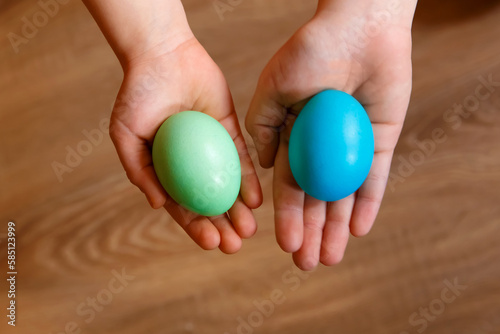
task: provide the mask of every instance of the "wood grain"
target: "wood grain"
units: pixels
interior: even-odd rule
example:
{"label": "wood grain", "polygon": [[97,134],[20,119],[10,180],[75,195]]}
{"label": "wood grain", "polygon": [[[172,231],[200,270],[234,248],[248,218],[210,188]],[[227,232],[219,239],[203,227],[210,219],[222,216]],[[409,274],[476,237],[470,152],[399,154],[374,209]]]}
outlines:
{"label": "wood grain", "polygon": [[[63,333],[74,321],[81,333],[237,333],[240,319],[254,321],[253,333],[419,333],[408,319],[421,308],[438,307],[444,287],[455,280],[466,287],[438,316],[428,321],[424,333],[455,334],[500,333],[500,114],[500,87],[496,87],[470,116],[445,120],[447,110],[473,96],[482,79],[500,81],[500,8],[496,1],[420,1],[414,26],[414,90],[409,112],[392,167],[393,176],[398,174],[402,161],[417,157],[420,147],[415,143],[430,139],[437,128],[446,137],[405,177],[388,189],[374,229],[365,239],[351,238],[344,261],[340,265],[305,274],[293,268],[290,256],[282,252],[275,242],[271,198],[272,171],[259,169],[266,201],[256,213],[260,228],[256,236],[245,242],[242,251],[232,256],[199,250],[165,212],[150,210],[142,194],[128,182],[107,134],[60,183],[52,168],[53,161],[64,162],[68,147],[75,149],[85,137],[82,131],[99,130],[99,122],[108,117],[122,77],[120,66],[83,4],[75,0],[60,6],[58,13],[15,53],[7,38],[1,38],[0,59],[0,222],[0,271],[7,272],[5,235],[9,219],[17,223],[18,274],[17,289],[18,316],[16,329],[6,325],[7,281],[1,282],[1,333]],[[283,42],[314,13],[315,3],[296,0],[244,1],[220,20],[210,1],[188,0],[185,5],[193,30],[226,75],[233,93],[238,114],[242,121],[262,67]],[[40,9],[35,1],[0,1],[0,36],[20,32],[23,16],[31,17]],[[256,306],[274,295],[281,302],[259,320]],[[131,277],[117,293],[115,276],[123,270]],[[91,315],[88,298],[99,298],[107,303]]]}

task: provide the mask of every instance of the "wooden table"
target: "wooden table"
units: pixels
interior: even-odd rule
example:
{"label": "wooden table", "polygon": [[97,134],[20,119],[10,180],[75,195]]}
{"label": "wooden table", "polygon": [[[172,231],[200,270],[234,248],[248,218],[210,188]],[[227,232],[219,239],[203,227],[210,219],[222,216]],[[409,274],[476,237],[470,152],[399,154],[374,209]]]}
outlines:
{"label": "wooden table", "polygon": [[[122,78],[120,66],[85,7],[76,0],[60,6],[58,12],[15,52],[6,37],[9,32],[21,33],[23,15],[30,18],[41,10],[36,1],[0,1],[0,137],[0,235],[0,265],[3,278],[7,276],[7,223],[12,220],[16,223],[17,273],[16,280],[17,328],[7,326],[7,280],[1,280],[1,333],[230,333],[367,333],[374,334],[429,333],[500,333],[500,87],[491,85],[479,91],[491,93],[474,107],[478,86],[489,80],[500,81],[500,8],[495,1],[421,1],[414,27],[414,89],[407,119],[392,167],[393,175],[399,175],[389,187],[374,229],[366,238],[350,240],[344,261],[340,265],[305,274],[293,268],[291,257],[281,251],[275,241],[271,197],[271,171],[259,170],[267,202],[256,212],[260,231],[233,256],[199,250],[163,210],[152,211],[141,193],[128,182],[107,134],[89,148],[90,152],[59,180],[53,170],[54,162],[64,163],[68,150],[76,150],[86,138],[83,131],[100,131],[100,122],[107,119]],[[227,76],[242,121],[260,71],[279,46],[314,13],[315,3],[298,0],[244,1],[220,19],[210,1],[184,1],[193,30]],[[445,138],[424,152],[417,143],[431,139],[437,128]],[[455,105],[465,104],[473,111],[464,116],[447,111]],[[409,168],[404,161],[414,161]]]}

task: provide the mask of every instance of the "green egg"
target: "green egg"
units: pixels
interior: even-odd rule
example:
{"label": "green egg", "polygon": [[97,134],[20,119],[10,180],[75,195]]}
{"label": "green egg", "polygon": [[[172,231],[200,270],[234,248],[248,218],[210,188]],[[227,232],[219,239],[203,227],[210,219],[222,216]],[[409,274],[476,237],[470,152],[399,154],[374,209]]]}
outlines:
{"label": "green egg", "polygon": [[232,207],[239,193],[241,184],[241,170],[238,152],[231,137],[224,127],[215,119],[208,115],[197,111],[183,111],[168,118],[161,126],[155,136],[152,152],[154,168],[160,182],[169,195],[179,204],[187,209],[204,216],[216,216],[224,213]]}

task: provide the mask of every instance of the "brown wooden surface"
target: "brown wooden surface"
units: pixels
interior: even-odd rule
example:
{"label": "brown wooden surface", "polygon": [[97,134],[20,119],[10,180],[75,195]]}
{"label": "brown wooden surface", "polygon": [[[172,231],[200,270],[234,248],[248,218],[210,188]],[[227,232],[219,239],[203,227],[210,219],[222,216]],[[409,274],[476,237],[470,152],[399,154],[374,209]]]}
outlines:
{"label": "brown wooden surface", "polygon": [[[427,327],[424,333],[500,333],[500,86],[455,129],[442,118],[448,109],[474,95],[480,77],[500,80],[500,7],[493,1],[421,1],[414,27],[414,90],[407,120],[393,163],[393,173],[398,173],[400,157],[407,160],[418,148],[414,141],[431,138],[433,130],[442,128],[447,138],[411,174],[388,191],[373,231],[363,239],[351,238],[344,261],[334,268],[322,267],[307,276],[292,272],[292,258],[280,250],[274,239],[271,197],[271,172],[259,169],[266,201],[256,213],[260,228],[255,238],[245,241],[242,251],[233,256],[199,250],[164,212],[151,210],[142,194],[128,182],[107,135],[60,183],[51,167],[54,161],[64,163],[67,145],[74,149],[85,137],[81,131],[98,129],[100,121],[108,117],[122,77],[120,66],[85,7],[78,1],[70,1],[16,54],[5,36],[11,31],[20,34],[23,16],[30,17],[40,10],[35,1],[0,1],[0,223],[0,277],[7,276],[5,233],[9,219],[17,223],[17,327],[6,326],[7,286],[3,278],[0,287],[0,333],[60,333],[73,321],[83,333],[237,333],[238,318],[247,319],[257,310],[255,304],[269,298],[275,289],[285,297],[253,333],[415,333],[423,327],[410,324],[409,317],[420,308],[438,305],[446,280],[468,286]],[[315,3],[300,0],[244,1],[221,21],[209,1],[191,0],[184,2],[194,32],[226,74],[242,121],[261,69],[273,53],[314,12]],[[107,290],[115,269],[136,277],[89,321],[89,314],[79,315],[76,309],[89,298],[109,297]]]}

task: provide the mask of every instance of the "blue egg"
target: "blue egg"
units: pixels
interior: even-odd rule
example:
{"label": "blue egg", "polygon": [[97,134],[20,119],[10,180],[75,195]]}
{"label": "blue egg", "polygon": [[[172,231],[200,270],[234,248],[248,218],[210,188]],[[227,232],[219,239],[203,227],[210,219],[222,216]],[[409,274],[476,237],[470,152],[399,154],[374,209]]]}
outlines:
{"label": "blue egg", "polygon": [[355,192],[363,183],[367,177],[371,167],[374,155],[374,136],[370,120],[364,108],[357,100],[347,93],[335,90],[326,90],[314,96],[305,106],[296,119],[291,132],[289,144],[289,161],[292,173],[297,183],[308,195],[323,201],[336,201],[346,197]]}

